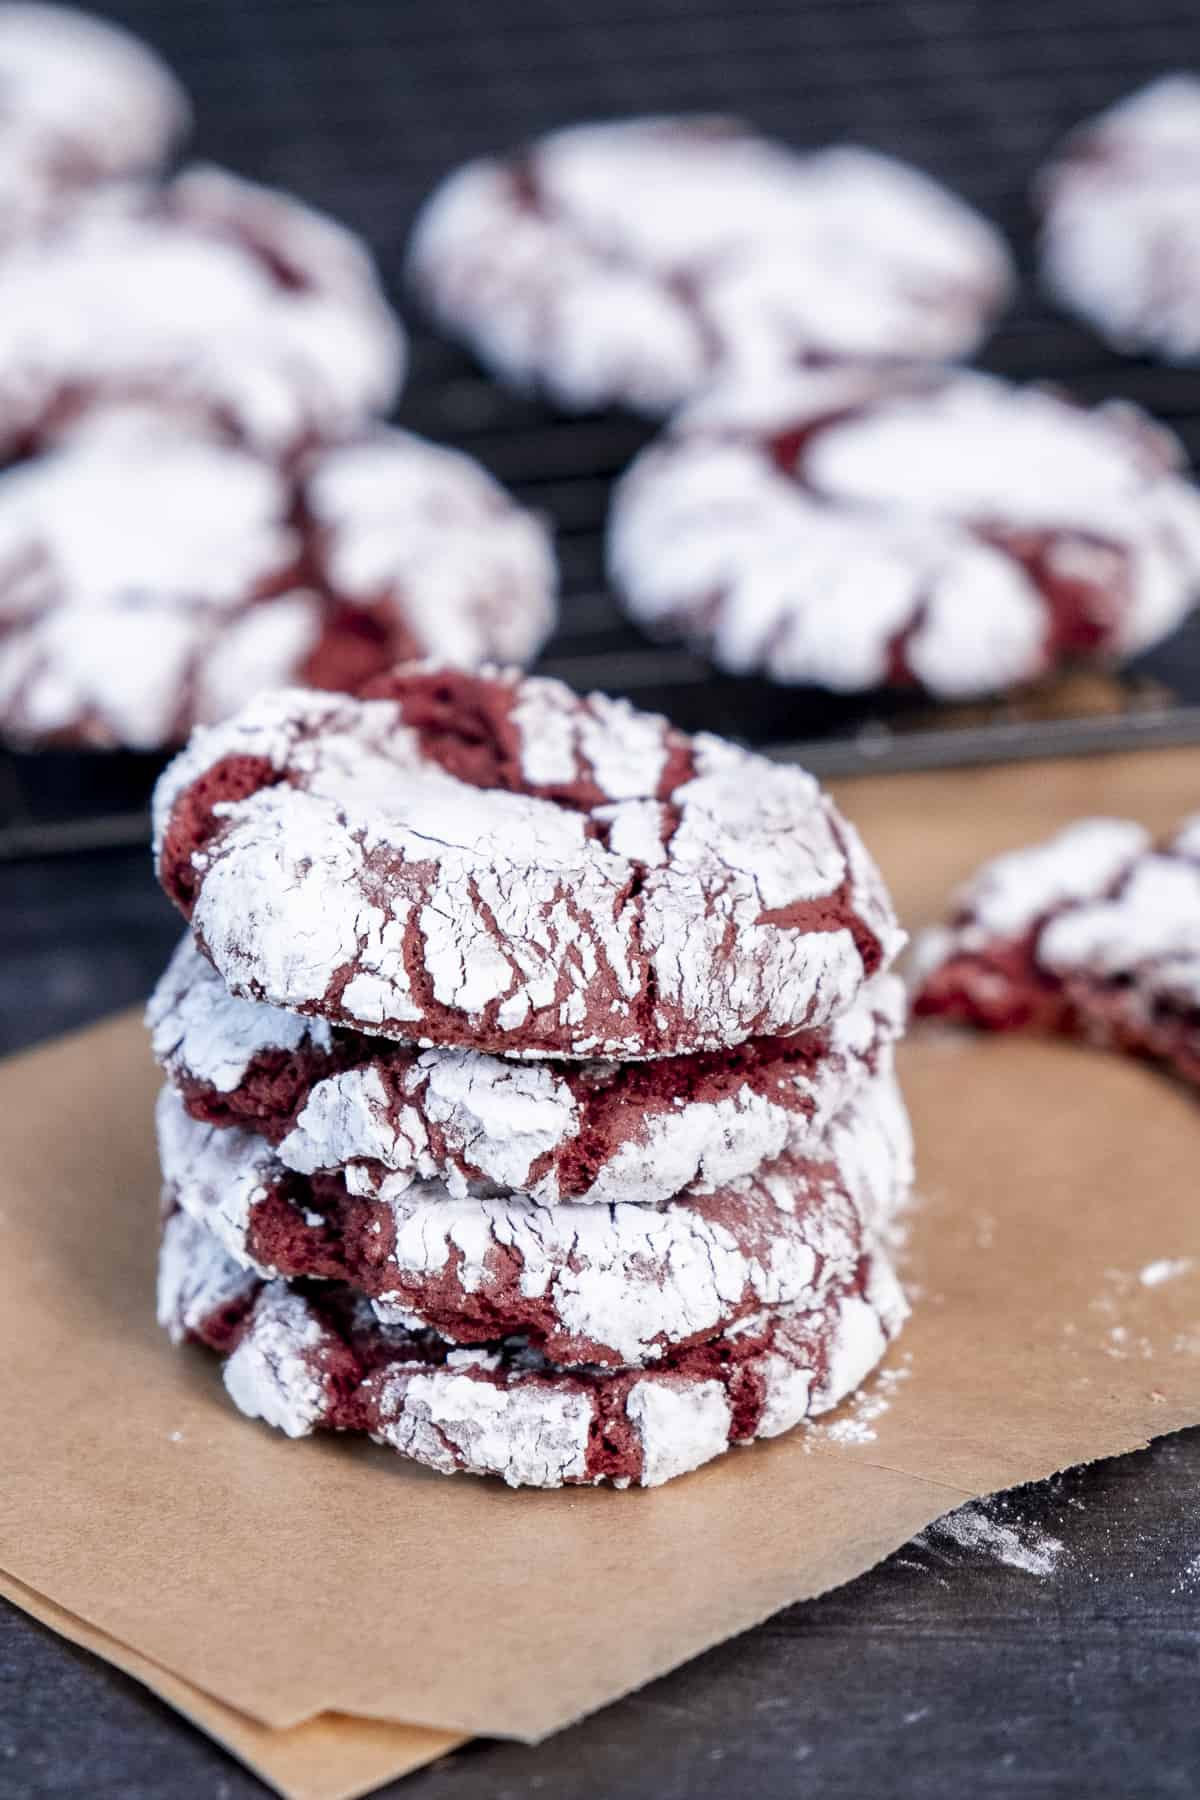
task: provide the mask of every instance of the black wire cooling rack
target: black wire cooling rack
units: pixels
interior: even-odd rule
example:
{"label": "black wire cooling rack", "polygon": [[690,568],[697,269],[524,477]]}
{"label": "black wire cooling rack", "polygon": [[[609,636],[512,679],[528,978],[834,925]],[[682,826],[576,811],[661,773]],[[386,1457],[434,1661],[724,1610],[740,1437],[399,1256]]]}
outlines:
{"label": "black wire cooling rack", "polygon": [[[802,146],[850,137],[911,160],[957,189],[1004,228],[1017,251],[1023,290],[978,361],[1007,377],[1050,379],[1089,403],[1114,394],[1138,401],[1173,427],[1200,463],[1200,374],[1113,356],[1087,331],[1052,311],[1035,290],[1028,188],[1038,162],[1072,124],[1166,69],[1200,66],[1200,4],[1189,0],[855,0],[465,0],[122,0],[103,9],[155,43],[179,71],[197,105],[195,152],[290,189],[337,214],[370,240],[397,300],[407,227],[423,195],[455,162],[582,118],[693,108],[739,112],[773,135]],[[805,760],[824,773],[971,762],[1200,739],[1200,617],[1120,676],[1069,677],[1029,700],[936,709],[918,699],[882,694],[846,698],[719,676],[689,651],[648,643],[622,618],[604,587],[601,544],[610,483],[649,436],[645,426],[617,413],[570,419],[499,389],[463,354],[414,323],[413,362],[399,417],[409,427],[466,449],[555,524],[564,583],[562,621],[541,665],[576,685],[626,693],[689,728],[708,727]],[[0,857],[104,847],[144,836],[152,758],[0,755]]]}

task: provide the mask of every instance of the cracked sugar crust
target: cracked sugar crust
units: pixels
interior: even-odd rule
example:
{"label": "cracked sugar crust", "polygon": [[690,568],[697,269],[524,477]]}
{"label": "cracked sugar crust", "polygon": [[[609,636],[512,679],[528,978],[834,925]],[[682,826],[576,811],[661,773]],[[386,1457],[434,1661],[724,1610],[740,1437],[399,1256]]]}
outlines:
{"label": "cracked sugar crust", "polygon": [[522,1055],[633,1059],[729,1047],[753,1038],[821,1028],[845,1009],[903,942],[881,879],[856,836],[812,777],[705,735],[691,738],[617,700],[578,697],[555,681],[412,666],[369,686],[356,700],[288,691],[261,698],[225,724],[199,734],[159,781],[155,801],[158,868],[165,889],[190,919],[195,939],[233,993],[382,1037]]}
{"label": "cracked sugar crust", "polygon": [[538,389],[569,410],[621,403],[653,415],[667,414],[731,367],[764,369],[879,358],[951,358],[971,351],[1008,295],[1013,273],[1004,240],[966,205],[918,171],[865,149],[845,145],[803,155],[759,138],[735,120],[684,116],[587,125],[551,134],[507,159],[473,161],[442,182],[418,218],[410,248],[410,277],[425,306],[446,330],[466,340],[495,375],[521,389]]}
{"label": "cracked sugar crust", "polygon": [[221,720],[262,689],[298,681],[322,687],[352,688],[400,660],[431,655],[464,666],[531,659],[549,632],[555,615],[556,568],[548,531],[468,457],[384,426],[282,463],[150,410],[118,408],[76,420],[67,438],[0,476],[0,732],[14,743],[146,748],[181,744],[197,723]]}
{"label": "cracked sugar crust", "polygon": [[780,1306],[817,1305],[824,1290],[848,1280],[872,1236],[906,1200],[912,1171],[911,1131],[893,1077],[879,1077],[847,1107],[809,1158],[779,1157],[749,1177],[712,1188],[701,1186],[661,1204],[616,1202],[607,1207],[541,1203],[525,1197],[455,1199],[440,1182],[417,1183],[384,1200],[354,1196],[339,1177],[299,1177],[285,1170],[263,1142],[245,1131],[213,1129],[192,1119],[170,1087],[159,1098],[158,1130],[165,1199],[201,1223],[241,1265],[264,1275],[343,1281],[369,1298],[382,1321],[436,1331],[449,1341],[466,1345],[521,1334],[556,1363],[641,1366]]}
{"label": "cracked sugar crust", "polygon": [[1061,305],[1083,317],[1114,347],[1125,352],[1148,351],[1176,364],[1200,360],[1200,78],[1183,72],[1165,75],[1075,130],[1039,178],[1037,196],[1042,213],[1041,264],[1044,283]]}
{"label": "cracked sugar crust", "polygon": [[[819,1309],[788,1308],[674,1355],[655,1370],[558,1369],[520,1340],[456,1350],[434,1335],[381,1324],[358,1297],[334,1284],[261,1283],[246,1304],[244,1274],[208,1235],[176,1213],[166,1224],[159,1284],[160,1319],[176,1342],[191,1338],[226,1355],[225,1386],[240,1411],[298,1438],[319,1429],[360,1432],[437,1471],[498,1476],[512,1486],[552,1487],[599,1482],[657,1486],[719,1455],[730,1445],[775,1436],[836,1405],[866,1378],[902,1325],[908,1310],[893,1272],[878,1250],[862,1258],[849,1283],[826,1294]],[[207,1318],[193,1297],[202,1292],[213,1309]]]}
{"label": "cracked sugar crust", "polygon": [[352,432],[369,416],[389,410],[399,390],[406,350],[402,329],[385,300],[367,250],[350,232],[294,199],[207,165],[196,165],[164,187],[130,183],[95,190],[46,231],[11,248],[0,265],[0,452],[7,460],[38,448],[95,407],[145,405],[183,415],[271,453],[292,451],[319,438]]}
{"label": "cracked sugar crust", "polygon": [[1159,1061],[1188,1083],[1200,1084],[1200,819],[1200,813],[1185,820],[1172,836],[1157,846],[1140,825],[1115,819],[1089,819],[1073,825],[1041,845],[1007,854],[986,865],[959,893],[948,925],[924,934],[916,953],[914,1013],[997,1030],[1029,1029],[1071,1036]]}
{"label": "cracked sugar crust", "polygon": [[155,1056],[194,1118],[220,1126],[239,1125],[268,1140],[284,1166],[302,1174],[342,1172],[352,1194],[380,1198],[399,1193],[414,1180],[441,1180],[454,1197],[521,1193],[543,1202],[664,1201],[697,1181],[720,1184],[750,1173],[775,1156],[808,1154],[849,1099],[877,1074],[888,1074],[905,1011],[904,987],[894,974],[876,975],[853,1006],[823,1030],[785,1039],[753,1040],[740,1048],[635,1064],[517,1061],[467,1050],[394,1045],[230,995],[215,970],[186,936],[154,993],[147,1014]]}
{"label": "cracked sugar crust", "polygon": [[259,1275],[234,1262],[205,1228],[185,1213],[179,1212],[169,1215],[164,1222],[158,1262],[156,1308],[158,1322],[176,1345],[191,1340],[204,1342],[221,1352],[232,1348],[263,1285]]}
{"label": "cracked sugar crust", "polygon": [[6,247],[58,217],[89,188],[106,179],[151,171],[161,164],[191,122],[188,99],[164,63],[141,41],[112,23],[59,7],[13,4],[0,7],[0,244]]}
{"label": "cracked sugar crust", "polygon": [[1123,659],[1159,640],[1179,623],[1200,592],[1200,494],[1184,474],[1181,444],[1137,409],[1121,402],[1086,410],[1037,387],[1017,387],[979,373],[913,369],[825,370],[723,386],[685,412],[632,466],[615,491],[607,548],[611,577],[631,615],[654,634],[683,636],[727,670],[848,692],[892,683],[959,697],[1005,689],[1077,659]]}

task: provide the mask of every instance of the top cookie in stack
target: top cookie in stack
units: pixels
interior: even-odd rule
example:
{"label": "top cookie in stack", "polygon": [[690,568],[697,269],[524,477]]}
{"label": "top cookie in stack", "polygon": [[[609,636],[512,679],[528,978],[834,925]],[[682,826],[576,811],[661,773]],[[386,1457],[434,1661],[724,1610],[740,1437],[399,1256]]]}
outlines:
{"label": "top cookie in stack", "polygon": [[192,926],[150,1005],[155,1051],[169,1078],[159,1115],[168,1218],[159,1281],[163,1324],[229,1354],[225,1381],[239,1406],[297,1435],[320,1426],[361,1430],[434,1467],[498,1473],[513,1483],[665,1481],[737,1442],[775,1433],[843,1398],[876,1363],[905,1309],[878,1238],[911,1179],[907,1124],[891,1068],[903,1005],[889,966],[902,940],[878,872],[812,777],[596,695],[582,700],[552,681],[408,665],[355,697],[294,691],[262,697],[229,722],[199,733],[162,779],[155,802],[159,877]]}

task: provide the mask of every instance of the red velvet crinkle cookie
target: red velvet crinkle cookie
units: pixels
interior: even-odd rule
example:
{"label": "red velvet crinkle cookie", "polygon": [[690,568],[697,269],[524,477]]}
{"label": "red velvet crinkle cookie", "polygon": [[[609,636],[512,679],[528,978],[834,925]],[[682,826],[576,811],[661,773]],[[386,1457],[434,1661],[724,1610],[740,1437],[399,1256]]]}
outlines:
{"label": "red velvet crinkle cookie", "polygon": [[129,184],[96,190],[49,230],[12,248],[0,264],[0,456],[29,452],[92,407],[144,402],[192,416],[276,452],[354,428],[369,415],[389,410],[398,392],[404,361],[404,334],[382,295],[370,256],[353,234],[292,198],[202,165],[162,187]]}
{"label": "red velvet crinkle cookie", "polygon": [[638,1058],[734,1046],[754,1037],[818,1029],[846,1009],[902,942],[881,878],[856,837],[811,776],[704,735],[691,738],[617,700],[577,697],[559,683],[510,674],[483,678],[414,664],[382,679],[357,700],[295,691],[262,697],[225,724],[199,733],[161,779],[154,799],[159,876],[232,993],[385,1037],[525,1055]]}
{"label": "red velvet crinkle cookie", "polygon": [[440,1182],[417,1182],[384,1200],[357,1197],[339,1176],[300,1177],[287,1170],[259,1137],[198,1123],[170,1087],[159,1097],[158,1130],[165,1202],[201,1222],[239,1263],[263,1275],[339,1280],[371,1299],[379,1318],[466,1345],[521,1335],[559,1365],[643,1366],[660,1361],[665,1352],[732,1329],[739,1322],[785,1306],[817,1307],[827,1289],[846,1285],[876,1228],[894,1215],[907,1195],[912,1173],[911,1137],[894,1079],[889,1075],[866,1085],[807,1157],[783,1156],[735,1182],[703,1184],[660,1204],[616,1200],[607,1207],[541,1202],[523,1196],[454,1198]]}
{"label": "red velvet crinkle cookie", "polygon": [[190,122],[188,100],[166,67],[148,47],[112,23],[68,9],[39,5],[5,4],[0,11],[0,245],[45,225],[91,186],[103,179],[148,171],[160,164]]}
{"label": "red velvet crinkle cookie", "polygon": [[194,1119],[222,1126],[241,1126],[267,1141],[285,1167],[305,1175],[341,1172],[352,1195],[397,1195],[415,1180],[441,1181],[454,1196],[525,1194],[545,1204],[565,1199],[597,1204],[664,1201],[696,1181],[733,1181],[778,1156],[811,1154],[840,1110],[871,1080],[889,1075],[905,1008],[903,985],[894,974],[877,975],[853,1006],[820,1031],[749,1042],[737,1049],[631,1064],[515,1060],[464,1049],[424,1049],[390,1043],[231,995],[189,937],[184,939],[151,1000],[148,1016],[155,1054]]}
{"label": "red velvet crinkle cookie", "polygon": [[360,1432],[435,1470],[500,1476],[511,1486],[556,1487],[609,1481],[656,1486],[719,1455],[730,1445],[777,1435],[835,1405],[865,1380],[905,1318],[906,1306],[887,1261],[877,1250],[863,1256],[845,1285],[830,1290],[816,1309],[789,1308],[745,1322],[738,1330],[673,1353],[652,1369],[558,1369],[521,1339],[471,1349],[453,1348],[434,1335],[381,1324],[361,1297],[335,1283],[290,1284],[250,1279],[202,1227],[178,1212],[166,1221],[159,1268],[158,1318],[175,1340],[204,1342],[226,1357],[225,1386],[240,1411],[299,1438],[320,1429]]}
{"label": "red velvet crinkle cookie", "polygon": [[958,199],[915,170],[865,149],[844,146],[802,155],[757,137],[735,120],[684,116],[587,125],[554,133],[507,159],[476,161],[449,176],[427,204],[416,226],[409,262],[413,281],[426,306],[446,329],[466,339],[497,376],[520,387],[537,387],[571,410],[619,403],[665,415],[731,366],[778,368],[792,364],[897,357],[949,358],[971,351],[1009,292],[1012,265],[1000,236]]}
{"label": "red velvet crinkle cookie", "polygon": [[1042,271],[1048,289],[1063,305],[1082,316],[1115,347],[1127,351],[1147,350],[1173,362],[1188,363],[1200,358],[1200,79],[1192,73],[1165,75],[1076,130],[1040,177],[1038,196],[1043,214]]}
{"label": "red velvet crinkle cookie", "polygon": [[1200,1083],[1200,813],[1186,820],[1172,837],[1157,847],[1142,826],[1106,817],[1079,822],[1039,846],[1006,854],[987,864],[959,893],[949,925],[924,934],[915,959],[915,1013],[997,1030],[1030,1029],[1069,1035],[1159,1060],[1188,1082]]}
{"label": "red velvet crinkle cookie", "polygon": [[136,411],[89,415],[61,445],[0,475],[0,734],[20,744],[51,742],[146,749],[182,743],[196,722],[223,719],[260,689],[296,681],[332,688],[353,687],[399,660],[431,655],[462,665],[531,659],[549,632],[555,613],[556,570],[548,533],[539,519],[521,511],[482,468],[463,455],[384,426],[284,465],[174,420]]}
{"label": "red velvet crinkle cookie", "polygon": [[1068,659],[1129,657],[1171,631],[1200,591],[1200,494],[1184,474],[1180,443],[1134,407],[1119,402],[1085,410],[1042,388],[1017,387],[974,372],[829,370],[727,385],[691,407],[634,464],[616,491],[610,525],[611,574],[631,614],[651,632],[686,636],[726,669],[846,691],[913,682],[937,695],[973,695],[1028,681]]}

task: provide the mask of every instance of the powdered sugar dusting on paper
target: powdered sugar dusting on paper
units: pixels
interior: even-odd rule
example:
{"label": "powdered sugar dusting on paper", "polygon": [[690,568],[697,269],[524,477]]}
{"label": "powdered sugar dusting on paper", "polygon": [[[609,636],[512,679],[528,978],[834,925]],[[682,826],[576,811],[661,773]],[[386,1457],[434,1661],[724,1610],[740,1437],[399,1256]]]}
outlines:
{"label": "powdered sugar dusting on paper", "polygon": [[900,1366],[880,1370],[868,1386],[860,1390],[845,1404],[840,1417],[826,1424],[808,1424],[805,1436],[806,1452],[819,1440],[845,1446],[858,1446],[875,1442],[877,1437],[874,1427],[889,1410],[899,1388],[911,1375],[910,1358],[906,1352]]}
{"label": "powdered sugar dusting on paper", "polygon": [[1193,1266],[1193,1258],[1164,1258],[1147,1263],[1140,1271],[1139,1278],[1142,1285],[1149,1288],[1160,1286],[1190,1272]]}
{"label": "powdered sugar dusting on paper", "polygon": [[1152,1259],[1135,1271],[1111,1267],[1104,1271],[1104,1287],[1088,1301],[1086,1320],[1066,1319],[1060,1328],[1065,1339],[1086,1342],[1114,1360],[1152,1359],[1157,1355],[1200,1355],[1200,1332],[1177,1331],[1168,1339],[1149,1335],[1146,1327],[1153,1324],[1153,1310],[1158,1292],[1193,1274],[1197,1266],[1193,1257],[1164,1257]]}

